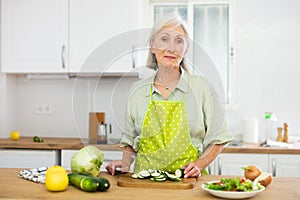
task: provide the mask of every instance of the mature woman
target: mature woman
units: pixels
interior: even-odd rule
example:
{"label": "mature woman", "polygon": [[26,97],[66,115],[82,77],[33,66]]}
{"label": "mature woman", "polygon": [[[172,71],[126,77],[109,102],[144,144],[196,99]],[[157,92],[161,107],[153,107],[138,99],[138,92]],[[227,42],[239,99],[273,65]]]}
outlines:
{"label": "mature woman", "polygon": [[185,58],[189,45],[188,35],[185,23],[178,17],[168,17],[157,23],[153,28],[150,39],[150,48],[147,66],[157,71],[153,76],[136,82],[131,89],[127,107],[127,112],[125,128],[121,141],[121,146],[123,149],[123,159],[110,162],[105,168],[114,176],[117,166],[123,172],[129,171],[131,163],[135,160],[134,169],[135,172],[148,169],[160,169],[172,172],[179,168],[184,168],[185,177],[196,177],[200,176],[202,171],[212,162],[223,149],[224,145],[233,139],[227,128],[225,118],[224,111],[216,93],[212,89],[203,77],[189,73]]}

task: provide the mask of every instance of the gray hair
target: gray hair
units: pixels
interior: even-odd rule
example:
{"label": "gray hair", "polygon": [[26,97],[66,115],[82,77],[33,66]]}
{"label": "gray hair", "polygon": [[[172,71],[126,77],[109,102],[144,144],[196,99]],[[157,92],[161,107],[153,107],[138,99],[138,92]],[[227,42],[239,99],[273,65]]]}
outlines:
{"label": "gray hair", "polygon": [[[175,27],[179,27],[183,28],[183,29],[186,34],[185,39],[186,37],[187,44],[189,47],[189,36],[186,22],[178,15],[176,15],[172,14],[158,21],[153,27],[150,34],[149,43],[155,39],[159,31],[165,27],[170,25],[174,25]],[[155,55],[151,52],[150,48],[149,51],[146,66],[151,69],[157,70],[157,61]],[[188,71],[188,66],[186,62],[184,56],[180,64],[180,66],[186,71]]]}

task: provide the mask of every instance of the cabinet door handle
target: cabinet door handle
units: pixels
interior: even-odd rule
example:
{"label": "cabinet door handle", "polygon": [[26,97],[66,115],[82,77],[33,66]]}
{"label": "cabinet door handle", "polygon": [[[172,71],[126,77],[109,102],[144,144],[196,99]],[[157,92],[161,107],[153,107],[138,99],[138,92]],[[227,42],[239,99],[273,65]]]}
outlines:
{"label": "cabinet door handle", "polygon": [[218,175],[222,175],[222,163],[221,158],[218,158]]}
{"label": "cabinet door handle", "polygon": [[134,70],[135,66],[135,47],[133,44],[132,49],[132,67]]}
{"label": "cabinet door handle", "polygon": [[272,176],[274,176],[275,178],[276,174],[276,159],[272,159]]}
{"label": "cabinet door handle", "polygon": [[62,68],[65,69],[65,45],[62,45],[61,58],[62,64]]}

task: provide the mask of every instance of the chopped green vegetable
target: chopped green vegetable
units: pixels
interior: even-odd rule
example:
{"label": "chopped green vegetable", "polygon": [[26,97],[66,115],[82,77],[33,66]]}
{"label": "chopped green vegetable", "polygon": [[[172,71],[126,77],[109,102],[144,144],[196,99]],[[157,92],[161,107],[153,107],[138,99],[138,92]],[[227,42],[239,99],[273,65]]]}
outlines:
{"label": "chopped green vegetable", "polygon": [[137,179],[143,179],[150,178],[150,180],[155,181],[161,182],[164,181],[168,180],[175,181],[181,181],[181,179],[177,176],[174,174],[170,173],[166,171],[160,170],[144,170],[132,175],[131,177]]}
{"label": "chopped green vegetable", "polygon": [[43,139],[37,136],[34,136],[33,138],[33,142],[43,142]]}
{"label": "chopped green vegetable", "polygon": [[[251,180],[243,178],[239,178],[239,177],[237,178],[223,178],[216,182],[208,183],[205,184],[206,188],[213,190],[232,191],[253,191],[253,183]],[[257,187],[259,191],[262,187],[258,182]]]}

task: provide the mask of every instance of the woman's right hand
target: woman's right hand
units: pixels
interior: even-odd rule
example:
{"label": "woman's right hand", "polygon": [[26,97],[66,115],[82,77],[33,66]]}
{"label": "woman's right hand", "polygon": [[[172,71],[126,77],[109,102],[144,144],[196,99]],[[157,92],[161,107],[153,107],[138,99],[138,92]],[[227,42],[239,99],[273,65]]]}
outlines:
{"label": "woman's right hand", "polygon": [[[116,173],[116,172],[120,172],[124,173],[129,172],[130,166],[124,163],[123,161],[119,160],[113,160],[115,161],[111,161],[106,167],[106,170],[113,175],[117,174]],[[118,168],[118,170],[115,169]]]}

